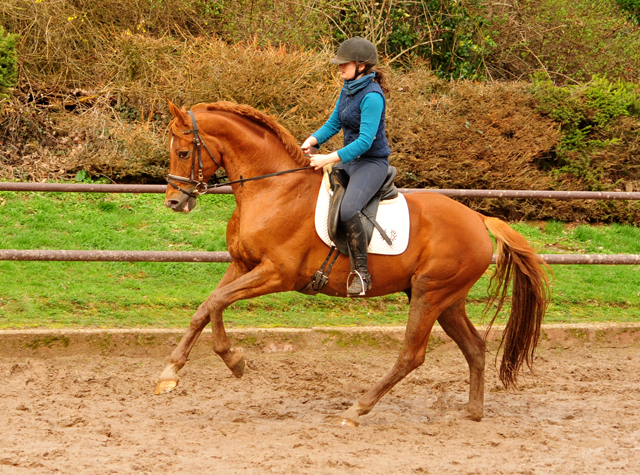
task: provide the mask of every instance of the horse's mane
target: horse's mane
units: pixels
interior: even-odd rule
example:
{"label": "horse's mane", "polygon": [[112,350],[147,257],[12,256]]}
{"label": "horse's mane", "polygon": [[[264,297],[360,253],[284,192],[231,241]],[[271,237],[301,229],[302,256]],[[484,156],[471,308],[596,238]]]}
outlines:
{"label": "horse's mane", "polygon": [[196,104],[191,109],[195,111],[204,110],[230,112],[246,117],[270,129],[283,143],[287,151],[300,166],[309,166],[309,158],[304,155],[294,137],[272,117],[265,114],[247,105],[243,105],[225,101],[213,103],[208,104],[204,103]]}

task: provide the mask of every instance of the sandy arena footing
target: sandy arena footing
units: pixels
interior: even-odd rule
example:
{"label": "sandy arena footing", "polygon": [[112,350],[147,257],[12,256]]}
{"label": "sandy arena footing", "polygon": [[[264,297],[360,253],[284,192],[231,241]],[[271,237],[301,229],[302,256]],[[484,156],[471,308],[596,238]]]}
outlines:
{"label": "sandy arena footing", "polygon": [[[182,372],[180,384],[172,394],[153,396],[154,384],[182,330],[37,330],[0,332],[0,370],[5,382],[0,388],[0,408],[5,428],[0,443],[0,473],[19,474],[77,473],[90,474],[131,473],[300,474],[563,474],[640,473],[640,325],[545,326],[533,373],[524,371],[518,390],[505,391],[497,379],[493,357],[488,357],[485,418],[475,423],[462,417],[468,390],[468,369],[460,350],[436,329],[424,364],[393,389],[356,428],[334,425],[330,417],[346,408],[390,369],[402,340],[402,328],[281,330],[244,329],[231,331],[235,344],[244,348],[247,361],[246,375],[238,381],[211,351],[205,333]],[[490,347],[496,347],[496,332],[490,338]]]}

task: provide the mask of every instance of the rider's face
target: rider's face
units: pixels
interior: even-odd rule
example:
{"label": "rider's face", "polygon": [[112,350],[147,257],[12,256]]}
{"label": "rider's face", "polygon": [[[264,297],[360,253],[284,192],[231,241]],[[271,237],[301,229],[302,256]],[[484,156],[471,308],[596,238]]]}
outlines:
{"label": "rider's face", "polygon": [[[349,80],[353,80],[355,75],[356,69],[356,62],[352,61],[347,63],[339,64],[340,71],[342,79]],[[361,72],[364,69],[365,65],[361,64],[359,68]]]}

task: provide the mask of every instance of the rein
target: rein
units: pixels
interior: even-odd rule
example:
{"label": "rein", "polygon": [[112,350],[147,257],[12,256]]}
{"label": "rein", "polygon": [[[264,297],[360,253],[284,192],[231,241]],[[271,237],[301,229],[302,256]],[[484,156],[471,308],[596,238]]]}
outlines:
{"label": "rein", "polygon": [[[190,178],[169,174],[166,179],[167,183],[175,189],[185,194],[194,199],[198,196],[206,193],[209,188],[214,189],[223,186],[240,183],[243,187],[245,182],[253,181],[282,175],[314,168],[313,166],[309,166],[293,169],[247,178],[240,177],[240,179],[232,181],[221,182],[220,179],[229,178],[226,176],[219,177],[214,174],[214,184],[210,186],[204,181],[203,177],[202,146],[206,149],[212,159],[219,169],[221,166],[209,149],[207,145],[201,137],[198,128],[195,117],[192,111],[188,111],[192,121],[193,129],[183,131],[184,134],[193,134],[193,141],[192,164]],[[172,180],[188,184],[195,185],[195,189],[189,192],[181,188],[175,183]],[[198,180],[195,180],[195,172],[197,166]]]}
{"label": "rein", "polygon": [[225,182],[218,182],[208,188],[214,189],[219,187],[238,183],[243,184],[246,182],[258,180],[266,178],[278,176],[291,173],[310,169],[315,168],[312,166],[308,166],[299,168],[287,170],[259,176],[248,178],[243,178],[241,175],[241,178],[237,180]]}

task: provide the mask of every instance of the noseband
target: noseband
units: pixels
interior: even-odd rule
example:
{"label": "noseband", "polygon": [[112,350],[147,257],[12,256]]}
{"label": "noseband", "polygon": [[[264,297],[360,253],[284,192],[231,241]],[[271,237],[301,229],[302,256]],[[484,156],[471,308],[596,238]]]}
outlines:
{"label": "noseband", "polygon": [[[202,145],[205,148],[218,168],[222,168],[209,149],[207,145],[201,138],[195,117],[192,111],[188,111],[189,116],[191,117],[193,129],[183,131],[184,134],[193,134],[192,164],[190,178],[169,174],[166,179],[167,183],[175,189],[195,199],[198,195],[206,193],[209,185],[203,179]],[[195,185],[195,189],[190,192],[186,191],[171,180],[186,184]],[[219,182],[219,178],[214,175],[214,180],[217,185]],[[197,168],[198,180],[195,179],[195,174]]]}

